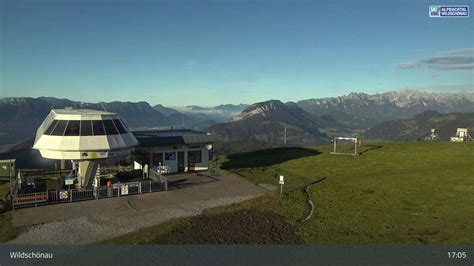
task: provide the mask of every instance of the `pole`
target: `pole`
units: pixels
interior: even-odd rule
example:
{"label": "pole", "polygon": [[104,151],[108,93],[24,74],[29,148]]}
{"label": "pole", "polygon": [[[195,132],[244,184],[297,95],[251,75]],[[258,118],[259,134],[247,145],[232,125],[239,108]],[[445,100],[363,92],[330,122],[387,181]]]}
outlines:
{"label": "pole", "polygon": [[9,174],[9,178],[10,190],[10,194],[14,193],[13,192],[12,190],[13,190],[12,182],[11,180],[11,176],[12,164],[10,161]]}
{"label": "pole", "polygon": [[282,190],[283,184],[280,184],[281,187],[280,196],[282,196]]}
{"label": "pole", "polygon": [[333,141],[334,147],[334,152],[333,152],[335,155],[336,151],[336,139],[335,137]]}
{"label": "pole", "polygon": [[356,138],[355,143],[355,155],[357,155],[357,151],[358,141]]}

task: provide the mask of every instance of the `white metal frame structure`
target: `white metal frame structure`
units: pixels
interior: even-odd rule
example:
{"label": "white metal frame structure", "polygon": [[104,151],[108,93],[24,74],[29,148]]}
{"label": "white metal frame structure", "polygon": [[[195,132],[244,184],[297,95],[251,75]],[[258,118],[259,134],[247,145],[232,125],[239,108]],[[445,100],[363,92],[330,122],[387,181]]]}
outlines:
{"label": "white metal frame structure", "polygon": [[[358,155],[357,150],[358,140],[357,138],[349,137],[334,137],[333,141],[334,149],[332,153],[331,151],[331,154],[338,155],[354,155],[352,156]],[[354,151],[353,153],[337,152],[337,140],[348,140],[354,143]]]}

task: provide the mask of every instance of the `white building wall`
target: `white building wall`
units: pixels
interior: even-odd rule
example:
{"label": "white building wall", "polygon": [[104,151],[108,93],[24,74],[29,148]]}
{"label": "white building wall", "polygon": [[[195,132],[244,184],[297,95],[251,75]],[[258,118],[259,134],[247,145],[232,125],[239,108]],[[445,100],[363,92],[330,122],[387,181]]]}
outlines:
{"label": "white building wall", "polygon": [[[162,151],[158,150],[155,150],[154,153],[162,152],[163,154],[163,165],[169,167],[171,173],[179,172],[178,171],[178,157],[177,150],[166,150]],[[166,160],[166,156],[165,158],[166,153],[174,153],[174,160]]]}
{"label": "white building wall", "polygon": [[[157,153],[161,153],[163,160],[163,165],[169,167],[172,174],[178,172],[178,152],[184,152],[184,171],[187,172],[189,171],[188,166],[189,166],[188,159],[188,151],[201,150],[201,163],[195,163],[195,170],[197,171],[208,170],[209,164],[209,153],[207,145],[195,145],[199,147],[190,148],[189,146],[185,145],[174,145],[174,146],[163,146],[147,147],[146,149],[140,148],[141,151],[147,150],[149,154],[150,162],[153,163],[153,154]],[[166,153],[174,153],[174,160],[166,160]],[[135,169],[141,169],[141,165],[137,162],[134,162]],[[172,148],[175,146],[177,149]],[[153,165],[149,166],[152,167]]]}

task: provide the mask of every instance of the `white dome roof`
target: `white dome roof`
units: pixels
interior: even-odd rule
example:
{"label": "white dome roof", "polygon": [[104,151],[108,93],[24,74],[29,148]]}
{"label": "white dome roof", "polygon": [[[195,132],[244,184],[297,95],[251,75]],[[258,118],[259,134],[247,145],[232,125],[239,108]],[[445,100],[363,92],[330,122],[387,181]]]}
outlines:
{"label": "white dome roof", "polygon": [[134,146],[138,145],[138,141],[115,113],[105,112],[96,110],[82,109],[53,109],[45,119],[37,131],[35,141],[33,148],[39,150],[43,157],[51,159],[86,160],[122,156],[129,154]]}

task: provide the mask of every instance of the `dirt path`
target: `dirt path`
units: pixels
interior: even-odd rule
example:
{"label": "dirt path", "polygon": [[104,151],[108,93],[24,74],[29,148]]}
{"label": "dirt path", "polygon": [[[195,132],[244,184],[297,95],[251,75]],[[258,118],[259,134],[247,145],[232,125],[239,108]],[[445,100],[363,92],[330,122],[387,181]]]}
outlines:
{"label": "dirt path", "polygon": [[300,227],[313,216],[315,207],[313,202],[312,199],[311,194],[309,191],[310,187],[313,185],[323,181],[327,178],[325,177],[321,179],[311,183],[305,186],[305,192],[307,196],[308,200],[308,204],[310,207],[310,211],[308,215],[302,220],[298,223],[298,227]]}

